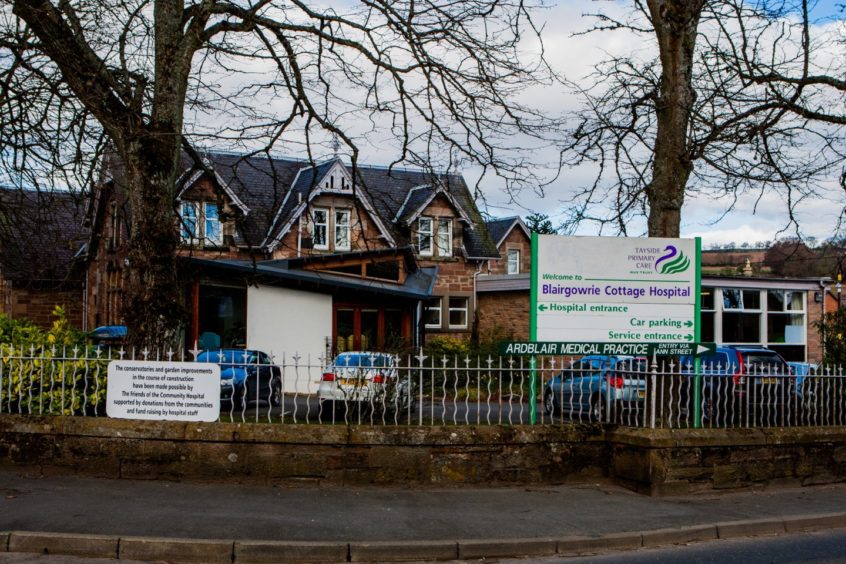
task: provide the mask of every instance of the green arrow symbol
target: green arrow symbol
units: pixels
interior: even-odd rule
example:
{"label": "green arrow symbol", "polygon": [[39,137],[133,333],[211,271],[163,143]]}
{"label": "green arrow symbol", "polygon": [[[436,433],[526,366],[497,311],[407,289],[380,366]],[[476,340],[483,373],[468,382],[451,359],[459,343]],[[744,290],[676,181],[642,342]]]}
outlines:
{"label": "green arrow symbol", "polygon": [[540,304],[538,308],[541,311],[545,311],[548,309],[546,305],[544,304]]}
{"label": "green arrow symbol", "polygon": [[693,340],[693,336],[688,334],[683,338],[688,341],[692,341]]}
{"label": "green arrow symbol", "polygon": [[689,328],[693,326],[693,322],[689,320],[687,321],[686,321],[684,325]]}

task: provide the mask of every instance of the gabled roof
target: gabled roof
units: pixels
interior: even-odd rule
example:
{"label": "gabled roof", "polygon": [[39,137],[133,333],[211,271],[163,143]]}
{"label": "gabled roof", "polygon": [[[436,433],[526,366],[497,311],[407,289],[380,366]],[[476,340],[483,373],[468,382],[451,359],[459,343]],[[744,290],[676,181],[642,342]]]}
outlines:
{"label": "gabled roof", "polygon": [[31,283],[60,282],[80,278],[74,268],[76,256],[87,239],[87,233],[83,225],[85,206],[80,195],[59,191],[48,192],[0,187],[0,276],[9,280]]}
{"label": "gabled roof", "polygon": [[[401,209],[414,209],[412,214],[423,209],[419,204],[431,202],[437,194],[442,194],[449,199],[470,228],[464,230],[464,247],[468,258],[500,258],[496,246],[488,235],[482,218],[476,209],[474,201],[466,184],[460,175],[436,175],[420,170],[359,165],[355,168],[356,177],[353,189],[360,201],[372,208],[372,215],[391,246],[405,246],[411,244],[409,231],[403,221],[396,221]],[[341,160],[334,160],[314,166],[304,167],[298,172],[297,177],[279,210],[266,242],[267,246],[281,239],[299,215],[305,211],[305,204],[319,188],[319,181]],[[351,178],[354,172],[352,166],[343,164]]]}
{"label": "gabled roof", "polygon": [[[290,230],[293,224],[306,210],[310,201],[324,193],[338,193],[339,189],[328,189],[321,185],[325,176],[339,166],[352,183],[350,172],[340,159],[336,158],[318,165],[303,168],[298,172],[290,190],[276,216],[266,239],[263,244],[270,252],[274,251],[282,239]],[[372,219],[383,237],[390,246],[396,246],[396,240],[392,231],[373,205],[367,191],[360,186],[351,186],[349,195],[356,198]]]}
{"label": "gabled roof", "polygon": [[[239,201],[250,212],[237,219],[236,245],[266,250],[283,235],[304,211],[309,200],[318,189],[320,180],[336,166],[343,166],[349,179],[353,179],[353,168],[336,158],[316,164],[297,159],[270,157],[265,154],[241,155],[213,151],[202,154],[213,169],[217,183],[234,202]],[[352,191],[373,219],[389,246],[402,247],[411,244],[409,228],[401,222],[394,222],[401,208],[414,209],[413,215],[421,210],[420,203],[430,201],[440,193],[448,198],[468,225],[463,231],[463,248],[467,257],[477,259],[500,258],[496,246],[489,236],[469,189],[461,176],[452,174],[435,174],[421,170],[360,165],[356,168]],[[123,174],[116,159],[112,159],[110,176],[119,188]],[[195,182],[193,177],[197,170],[190,158],[183,155],[183,169],[190,172],[184,180]],[[421,186],[437,186],[410,199],[409,194],[412,189]]]}
{"label": "gabled roof", "polygon": [[[214,176],[214,181],[229,199],[231,203],[245,215],[249,213],[250,209],[238,196],[236,192],[230,187],[214,169],[212,169]],[[206,174],[207,171],[199,169],[185,171],[175,184],[181,187],[177,195],[177,199],[181,199],[184,193],[194,186],[198,180]],[[206,163],[207,167],[211,167],[211,163]]]}
{"label": "gabled roof", "polygon": [[[273,221],[274,214],[288,193],[296,174],[305,165],[304,161],[293,159],[238,155],[220,152],[211,152],[204,155],[213,168],[217,180],[222,188],[232,195],[234,201],[240,201],[249,211],[237,223],[236,245],[249,247],[260,247]],[[184,156],[183,161],[186,169],[190,169],[191,160]]]}
{"label": "gabled roof", "polygon": [[523,221],[519,216],[512,216],[512,217],[493,219],[486,222],[487,229],[492,239],[495,241],[497,248],[501,246],[510,233],[516,228],[521,228],[528,238],[531,239],[531,232]]}
{"label": "gabled roof", "polygon": [[453,207],[458,213],[460,218],[469,224],[471,229],[474,227],[468,213],[464,209],[462,205],[446,190],[442,186],[430,185],[416,187],[409,191],[408,196],[393,221],[409,225],[417,219],[431,203],[436,197],[440,195],[447,199]]}
{"label": "gabled roof", "polygon": [[411,244],[409,231],[406,225],[395,221],[403,207],[407,209],[434,196],[425,189],[414,191],[421,193],[409,196],[409,192],[416,188],[436,185],[453,200],[457,210],[463,211],[470,228],[463,230],[463,247],[468,258],[479,259],[500,258],[496,246],[489,236],[483,220],[476,207],[472,195],[464,180],[460,175],[446,174],[435,175],[426,171],[409,169],[387,169],[382,167],[360,166],[357,171],[359,180],[364,186],[381,217],[389,219],[399,245]]}

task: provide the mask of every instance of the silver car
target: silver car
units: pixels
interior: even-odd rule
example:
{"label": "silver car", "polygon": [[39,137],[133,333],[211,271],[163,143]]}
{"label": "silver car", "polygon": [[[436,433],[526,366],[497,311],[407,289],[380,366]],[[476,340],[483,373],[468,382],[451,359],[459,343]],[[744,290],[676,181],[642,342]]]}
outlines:
{"label": "silver car", "polygon": [[392,354],[361,351],[340,353],[322,375],[318,390],[318,399],[322,413],[327,414],[332,412],[336,406],[342,404],[348,409],[368,409],[375,411],[397,410],[408,407],[413,400],[409,382],[398,375],[398,357]]}

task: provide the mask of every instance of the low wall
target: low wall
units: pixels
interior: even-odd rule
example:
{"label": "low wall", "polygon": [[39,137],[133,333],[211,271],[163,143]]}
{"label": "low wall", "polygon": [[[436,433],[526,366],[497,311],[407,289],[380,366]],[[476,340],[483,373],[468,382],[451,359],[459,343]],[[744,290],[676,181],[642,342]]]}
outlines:
{"label": "low wall", "polygon": [[549,483],[600,477],[608,451],[601,432],[598,428],[526,427],[487,426],[481,427],[383,427],[328,425],[278,425],[264,424],[155,422],[100,418],[8,416],[0,416],[0,468],[28,467],[44,473],[73,473],[101,477],[145,479],[256,480],[266,482],[296,480],[310,480],[341,484]]}
{"label": "low wall", "polygon": [[705,429],[673,430],[617,429],[606,433],[611,455],[609,473],[620,483],[639,492],[658,495],[767,486],[806,486],[846,481],[846,427],[828,428]]}
{"label": "low wall", "polygon": [[46,474],[67,473],[110,478],[279,482],[303,480],[336,484],[406,484],[413,485],[559,483],[610,478],[636,491],[656,495],[777,485],[813,485],[846,480],[846,428],[662,430],[619,429],[596,426],[484,426],[394,427],[154,422],[99,418],[1,415],[0,420],[0,468],[14,468]]}

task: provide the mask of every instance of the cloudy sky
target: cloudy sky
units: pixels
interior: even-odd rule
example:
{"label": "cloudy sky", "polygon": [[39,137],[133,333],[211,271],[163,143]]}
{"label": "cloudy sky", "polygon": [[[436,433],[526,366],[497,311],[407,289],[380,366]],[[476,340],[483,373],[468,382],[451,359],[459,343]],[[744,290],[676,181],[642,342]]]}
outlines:
{"label": "cloudy sky", "polygon": [[[574,80],[587,75],[594,64],[603,59],[606,53],[627,53],[634,49],[649,50],[652,46],[643,44],[643,37],[633,41],[632,37],[620,32],[579,35],[573,34],[589,27],[592,20],[584,15],[599,9],[608,12],[627,10],[630,2],[612,1],[572,0],[554,3],[545,15],[544,40],[547,54],[556,70]],[[708,197],[700,198],[688,197],[683,210],[682,235],[686,237],[702,236],[704,247],[734,242],[738,244],[772,240],[777,237],[795,236],[795,227],[788,227],[787,207],[782,195],[765,194],[740,200],[731,213],[723,217],[728,202]],[[525,215],[526,209],[548,214],[558,221],[564,217],[567,197],[575,186],[583,185],[592,179],[592,171],[588,169],[566,171],[556,183],[548,188],[543,199],[526,194],[520,201],[520,207],[508,204],[493,191],[487,194],[491,212],[501,215],[511,212]],[[819,189],[827,197],[803,202],[798,206],[798,218],[802,235],[822,239],[829,238],[846,201],[843,192],[838,189],[833,177]],[[843,0],[821,0],[815,7],[814,15],[821,26],[844,26],[838,6]],[[576,107],[578,99],[565,93],[547,93],[546,98],[535,101],[554,111]],[[644,235],[645,224],[630,226],[629,235]],[[579,234],[596,235],[596,226],[585,226]]]}
{"label": "cloudy sky", "polygon": [[[536,14],[536,20],[543,25],[544,48],[548,60],[557,73],[576,83],[588,75],[596,64],[611,54],[651,56],[655,47],[642,36],[635,36],[623,32],[583,34],[596,21],[587,15],[598,11],[623,16],[631,7],[631,0],[548,0],[546,8]],[[781,195],[774,192],[754,195],[736,202],[731,214],[724,214],[729,203],[712,197],[688,197],[683,208],[682,236],[701,236],[705,247],[733,242],[753,244],[795,234],[795,227],[788,228],[787,206]],[[496,179],[486,178],[481,184],[484,195],[484,208],[491,216],[525,215],[535,212],[546,213],[557,223],[566,218],[569,200],[577,189],[590,184],[595,174],[593,167],[564,170],[545,190],[542,197],[531,190],[524,190],[516,202],[509,201]],[[825,197],[805,200],[795,207],[802,235],[822,240],[832,236],[833,228],[846,201],[833,176],[818,189]],[[356,111],[350,111],[336,119],[349,121],[340,126],[355,135],[362,151],[360,162],[383,165],[391,163],[396,155],[385,148],[390,143],[368,131],[368,120],[355,119]],[[553,116],[559,116],[579,108],[582,100],[563,85],[524,91],[521,101],[538,108]],[[814,17],[820,26],[837,29],[846,36],[844,13],[837,7],[846,0],[821,0],[815,4]],[[324,0],[342,13],[358,3],[347,0]],[[297,155],[295,139],[273,149],[282,154]],[[645,220],[628,225],[629,236],[645,235]],[[469,183],[474,184],[480,172],[471,168],[462,170]],[[325,139],[322,148],[314,153],[317,158],[331,156],[332,151]],[[290,99],[284,97],[268,99],[268,105],[290,105]],[[596,225],[585,225],[577,234],[598,235]],[[233,75],[230,87],[237,92],[245,75]],[[255,77],[274,73],[271,66],[254,68]],[[552,150],[548,155],[540,155],[540,161],[555,161],[557,154]],[[846,57],[841,48],[834,56]],[[233,114],[237,126],[241,117]],[[528,43],[525,48],[530,51],[534,45]],[[203,124],[200,118],[193,122]]]}

